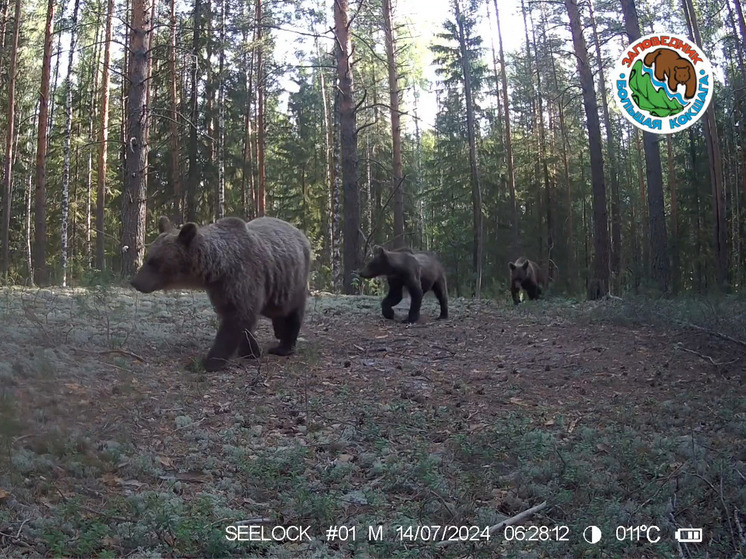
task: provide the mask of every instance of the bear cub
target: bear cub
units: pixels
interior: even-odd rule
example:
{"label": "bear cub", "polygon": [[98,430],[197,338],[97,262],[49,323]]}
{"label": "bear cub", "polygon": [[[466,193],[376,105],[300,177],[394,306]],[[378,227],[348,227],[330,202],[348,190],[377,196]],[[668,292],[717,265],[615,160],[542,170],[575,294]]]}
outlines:
{"label": "bear cub", "polygon": [[520,303],[520,292],[522,288],[527,294],[530,300],[536,300],[542,293],[542,288],[546,288],[546,279],[543,271],[539,265],[528,259],[522,257],[513,262],[509,262],[510,274],[510,288],[513,300],[516,305]]}
{"label": "bear cub", "polygon": [[237,349],[240,357],[259,357],[261,353],[254,334],[259,314],[272,319],[275,336],[281,341],[268,352],[285,356],[293,353],[304,316],[312,248],[307,237],[291,224],[276,218],[263,217],[247,222],[236,217],[222,218],[212,225],[199,226],[190,222],[178,229],[164,216],[158,222],[160,234],[150,246],[144,262],[130,283],[139,291],[145,293],[170,289],[200,289],[206,291],[220,320],[219,328],[213,345],[203,363],[207,372],[222,369]]}
{"label": "bear cub", "polygon": [[374,258],[359,273],[360,277],[369,279],[379,276],[386,276],[389,287],[388,293],[381,303],[383,317],[394,320],[395,316],[393,307],[402,301],[404,287],[409,292],[411,303],[408,316],[404,322],[414,323],[419,320],[422,300],[425,293],[432,290],[440,303],[440,319],[448,319],[448,299],[446,277],[442,266],[433,255],[421,252],[415,252],[407,248],[388,251],[382,247],[374,247]]}

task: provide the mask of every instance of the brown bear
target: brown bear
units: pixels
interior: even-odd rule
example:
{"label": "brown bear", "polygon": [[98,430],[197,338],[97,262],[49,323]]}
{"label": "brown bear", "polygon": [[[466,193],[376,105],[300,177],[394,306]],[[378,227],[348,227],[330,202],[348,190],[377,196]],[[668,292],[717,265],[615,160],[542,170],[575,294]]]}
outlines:
{"label": "brown bear", "polygon": [[361,278],[372,278],[385,275],[388,281],[389,291],[381,304],[383,316],[388,319],[395,319],[394,307],[402,300],[404,287],[409,293],[411,301],[408,317],[404,322],[414,323],[419,320],[422,300],[425,293],[432,290],[440,303],[440,319],[448,319],[448,299],[446,277],[442,266],[433,255],[404,248],[390,251],[380,247],[374,247],[374,258],[358,273]]}
{"label": "brown bear", "polygon": [[516,305],[520,303],[520,293],[521,289],[525,290],[530,300],[536,300],[542,293],[542,288],[546,286],[546,279],[543,271],[539,265],[532,261],[523,257],[519,257],[515,262],[509,262],[510,273],[510,288],[513,300]]}
{"label": "brown bear", "polygon": [[685,84],[686,87],[684,95],[685,99],[690,99],[695,96],[697,87],[697,80],[695,68],[690,61],[680,56],[676,51],[666,48],[659,48],[645,56],[644,63],[647,67],[652,68],[655,62],[654,76],[661,81],[667,81],[668,88],[675,93],[679,84]]}
{"label": "brown bear", "polygon": [[241,357],[259,357],[260,350],[254,334],[259,314],[271,318],[275,335],[281,342],[268,352],[287,356],[293,352],[304,316],[312,248],[307,237],[291,224],[276,218],[262,217],[249,222],[233,217],[220,219],[216,223],[200,227],[189,222],[177,230],[166,217],[160,217],[158,224],[160,234],[150,246],[144,261],[131,283],[139,292],[148,293],[158,290],[185,288],[206,290],[212,304],[220,319],[220,325],[213,345],[203,363],[207,372],[221,369],[236,350]]}

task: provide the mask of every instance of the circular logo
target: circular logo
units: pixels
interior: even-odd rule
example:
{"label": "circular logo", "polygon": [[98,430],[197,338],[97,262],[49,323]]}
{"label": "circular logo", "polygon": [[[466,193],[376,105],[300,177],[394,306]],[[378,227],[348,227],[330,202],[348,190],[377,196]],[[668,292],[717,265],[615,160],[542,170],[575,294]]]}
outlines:
{"label": "circular logo", "polygon": [[714,88],[712,67],[708,58],[694,42],[685,37],[672,34],[651,34],[643,37],[631,44],[619,58],[613,74],[612,91],[622,113],[627,120],[642,130],[658,134],[670,134],[685,130],[700,119],[711,102]]}

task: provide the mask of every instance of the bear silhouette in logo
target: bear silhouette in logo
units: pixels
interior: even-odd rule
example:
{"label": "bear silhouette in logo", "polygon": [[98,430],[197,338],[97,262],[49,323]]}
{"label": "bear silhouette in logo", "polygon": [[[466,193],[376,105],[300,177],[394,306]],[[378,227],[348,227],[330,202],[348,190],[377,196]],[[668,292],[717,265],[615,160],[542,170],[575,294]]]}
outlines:
{"label": "bear silhouette in logo", "polygon": [[659,48],[645,56],[644,63],[648,67],[652,68],[655,62],[654,76],[661,81],[667,81],[668,88],[675,93],[679,84],[685,84],[686,87],[684,97],[688,100],[695,96],[697,88],[697,81],[696,72],[692,63],[688,60],[680,56],[676,51],[666,48]]}

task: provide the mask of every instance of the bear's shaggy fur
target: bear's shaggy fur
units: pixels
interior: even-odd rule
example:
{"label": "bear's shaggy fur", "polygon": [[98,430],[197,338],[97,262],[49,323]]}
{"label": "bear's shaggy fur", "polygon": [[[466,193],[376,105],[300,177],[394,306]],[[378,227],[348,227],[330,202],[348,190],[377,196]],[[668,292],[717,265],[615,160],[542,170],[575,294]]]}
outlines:
{"label": "bear's shaggy fur", "polygon": [[281,342],[268,352],[286,356],[293,352],[304,316],[311,257],[310,243],[305,235],[289,223],[270,217],[258,218],[248,223],[241,219],[232,217],[220,219],[216,223],[200,227],[190,222],[179,229],[175,228],[166,217],[159,218],[159,236],[149,247],[143,266],[139,269],[131,283],[138,290],[145,293],[168,289],[204,289],[220,319],[220,325],[213,345],[203,364],[208,371],[220,370],[237,349],[240,357],[259,357],[260,351],[254,335],[259,314],[272,319],[275,335]]}
{"label": "bear's shaggy fur", "polygon": [[403,322],[416,323],[419,319],[422,300],[425,293],[432,290],[440,304],[440,319],[448,319],[448,299],[446,277],[442,266],[433,255],[421,252],[415,252],[407,248],[389,251],[381,247],[374,247],[374,257],[359,273],[360,277],[369,278],[386,275],[390,291],[381,303],[383,317],[390,319],[396,318],[393,307],[403,299],[403,288],[407,289],[410,295],[411,302],[408,318]]}
{"label": "bear's shaggy fur", "polygon": [[546,278],[543,271],[539,265],[532,261],[523,257],[519,257],[515,262],[509,262],[510,274],[510,288],[513,300],[516,305],[520,303],[520,293],[521,289],[525,290],[530,300],[537,299],[542,293],[542,288],[546,288]]}
{"label": "bear's shaggy fur", "polygon": [[697,78],[695,69],[692,63],[688,60],[679,55],[676,51],[666,48],[659,48],[654,51],[646,55],[644,59],[644,64],[650,68],[655,64],[654,76],[661,81],[666,81],[669,88],[672,92],[676,92],[679,84],[685,84],[685,91],[684,96],[686,100],[691,99],[695,96],[697,88]]}

